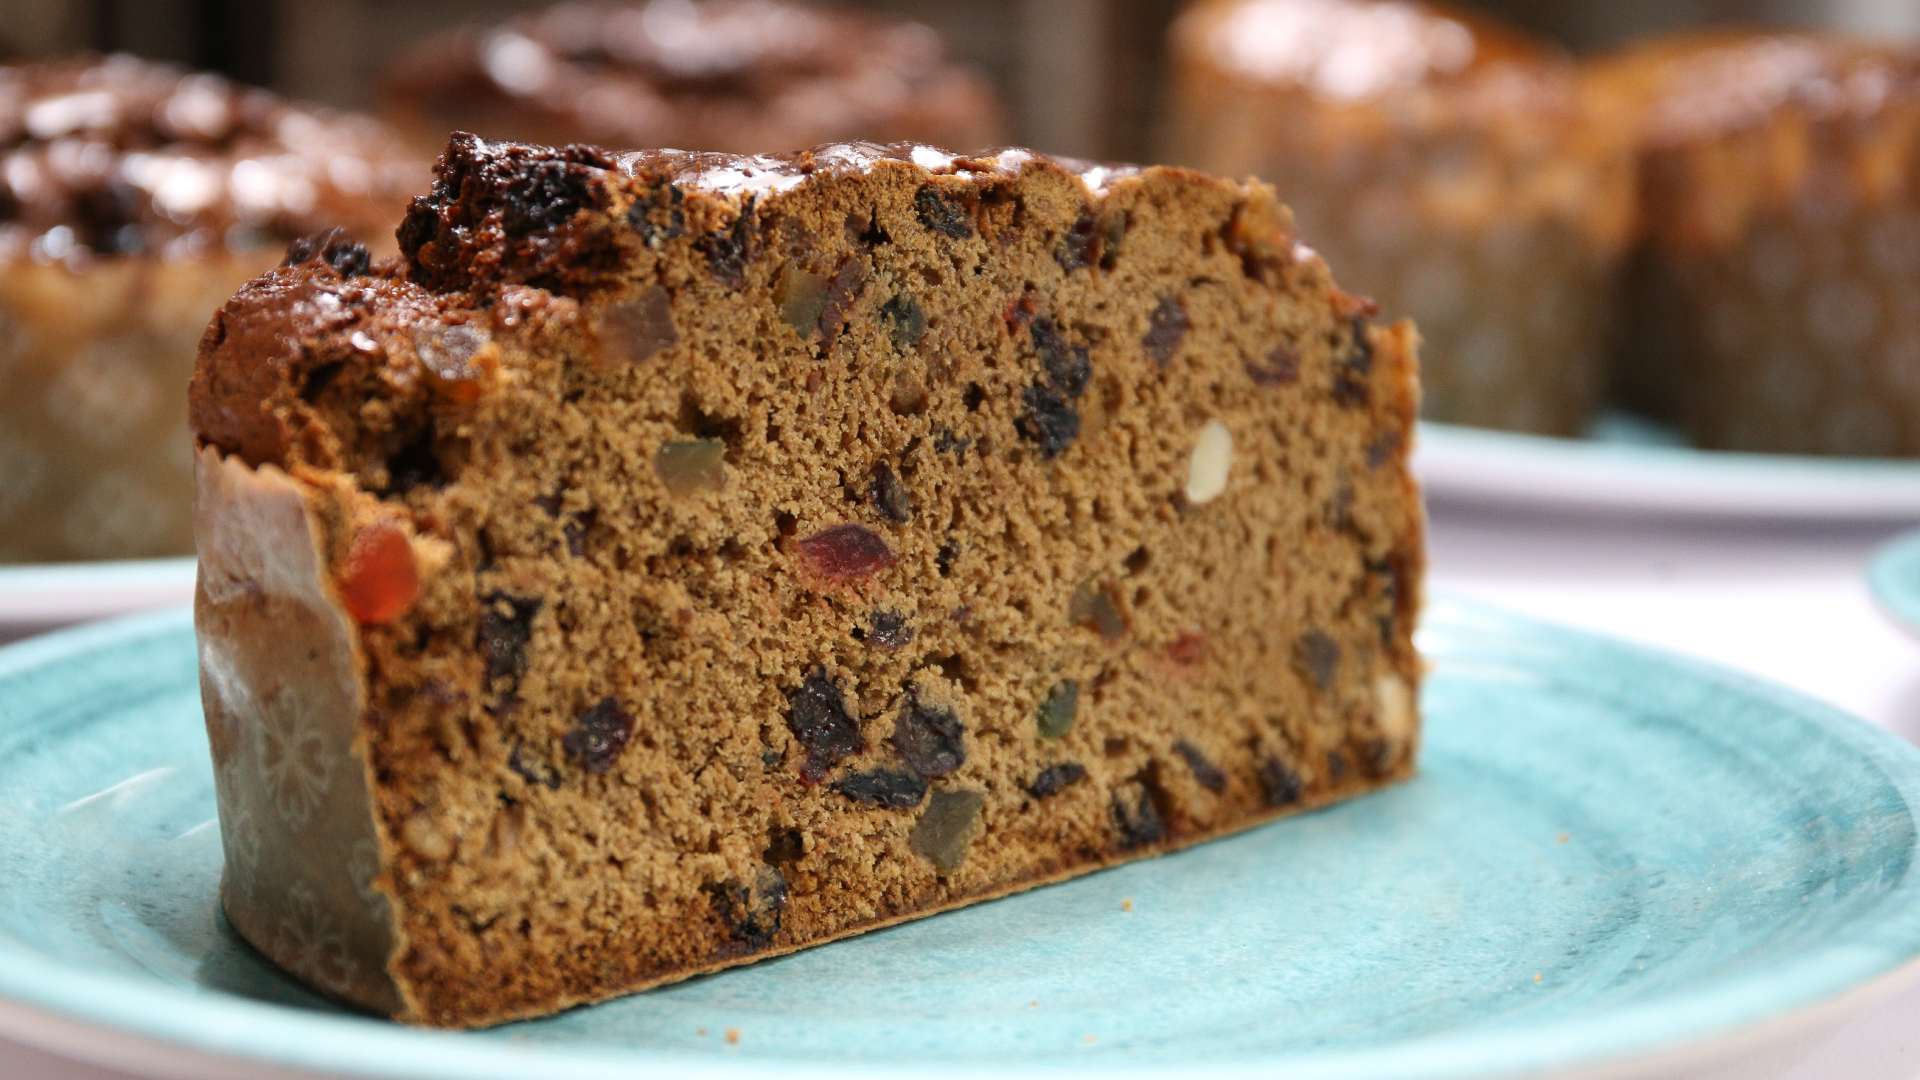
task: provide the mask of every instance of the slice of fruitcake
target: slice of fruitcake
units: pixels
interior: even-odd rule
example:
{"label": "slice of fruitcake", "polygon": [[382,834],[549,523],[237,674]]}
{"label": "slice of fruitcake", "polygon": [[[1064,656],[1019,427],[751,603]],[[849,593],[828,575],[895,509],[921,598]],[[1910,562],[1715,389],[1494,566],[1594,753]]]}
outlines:
{"label": "slice of fruitcake", "polygon": [[1371,305],[1339,290],[1269,190],[1175,169],[1087,166],[1016,150],[970,159],[915,146],[842,145],[779,158],[502,145],[458,135],[400,231],[402,258],[370,269],[325,252],[257,279],[223,308],[207,331],[191,393],[198,448],[201,662],[227,864],[221,895],[233,925],[272,959],[326,992],[409,1021],[461,1027],[524,1017],[730,966],[1182,846],[1410,775],[1420,664],[1410,641],[1423,578],[1422,515],[1406,460],[1417,403],[1412,329],[1370,325]]}

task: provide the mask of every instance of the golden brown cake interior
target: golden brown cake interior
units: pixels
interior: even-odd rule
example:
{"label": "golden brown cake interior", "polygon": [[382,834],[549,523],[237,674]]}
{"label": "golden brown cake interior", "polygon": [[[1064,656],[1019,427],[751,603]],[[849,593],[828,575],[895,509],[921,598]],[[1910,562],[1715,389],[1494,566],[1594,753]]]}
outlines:
{"label": "golden brown cake interior", "polygon": [[[1422,583],[1421,513],[1406,462],[1416,401],[1412,329],[1371,325],[1367,303],[1338,290],[1268,190],[1172,169],[1111,169],[1012,152],[962,159],[924,147],[834,146],[783,159],[527,148],[459,137],[401,232],[405,259],[347,275],[320,259],[265,275],[234,298],[209,330],[192,394],[203,469],[201,637],[224,823],[245,819],[275,860],[229,843],[224,906],[246,938],[321,988],[415,1022],[460,1026],[532,1015],[789,950],[1182,845],[1404,778],[1413,766],[1420,666],[1410,641]],[[317,645],[300,664],[259,636],[301,626]],[[267,768],[286,745],[312,749],[324,768]],[[320,949],[284,925],[332,928]]]}

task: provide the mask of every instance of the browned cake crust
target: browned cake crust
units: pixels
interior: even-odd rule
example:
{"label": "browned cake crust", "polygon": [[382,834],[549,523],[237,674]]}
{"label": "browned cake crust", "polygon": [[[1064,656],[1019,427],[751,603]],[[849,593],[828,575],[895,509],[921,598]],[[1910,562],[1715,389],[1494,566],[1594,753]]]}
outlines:
{"label": "browned cake crust", "polygon": [[190,394],[200,466],[197,627],[225,850],[224,907],[239,932],[277,962],[324,991],[412,1022],[463,1027],[528,1016],[752,960],[1170,849],[1408,776],[1416,752],[1419,661],[1410,642],[1423,579],[1422,513],[1406,461],[1417,402],[1412,328],[1370,325],[1371,306],[1338,290],[1268,190],[1180,170],[1091,167],[1016,150],[962,159],[925,147],[838,145],[783,159],[494,145],[461,135],[400,233],[405,258],[362,272],[339,256],[268,273],[236,295],[209,327]]}
{"label": "browned cake crust", "polygon": [[1625,396],[1643,408],[1674,418],[1699,444],[1726,449],[1880,455],[1920,455],[1920,200],[1920,50],[1810,34],[1729,31],[1655,41],[1596,64],[1592,80],[1639,119],[1643,234],[1633,261],[1619,364]]}
{"label": "browned cake crust", "polygon": [[1168,144],[1170,158],[1231,175],[1255,174],[1273,183],[1297,215],[1302,234],[1340,268],[1343,280],[1418,320],[1422,331],[1423,401],[1428,415],[1448,421],[1556,433],[1575,433],[1588,422],[1606,387],[1606,333],[1616,266],[1629,234],[1633,191],[1627,129],[1587,97],[1567,57],[1503,25],[1436,5],[1374,0],[1193,0],[1173,28],[1174,96]]}
{"label": "browned cake crust", "polygon": [[1003,110],[982,76],[951,58],[937,35],[925,25],[857,10],[778,0],[651,0],[637,3],[570,2],[487,27],[464,27],[430,39],[392,64],[383,94],[387,116],[437,149],[450,129],[472,130],[486,137],[626,147],[692,147],[748,153],[790,149],[846,139],[911,140],[974,149],[1004,140]]}
{"label": "browned cake crust", "polygon": [[244,281],[278,261],[290,238],[336,224],[377,236],[391,230],[424,169],[424,159],[409,166],[393,139],[369,121],[304,109],[216,78],[114,55],[0,68],[0,327],[0,468],[0,561],[175,554],[191,550],[190,457],[182,392],[207,315]]}

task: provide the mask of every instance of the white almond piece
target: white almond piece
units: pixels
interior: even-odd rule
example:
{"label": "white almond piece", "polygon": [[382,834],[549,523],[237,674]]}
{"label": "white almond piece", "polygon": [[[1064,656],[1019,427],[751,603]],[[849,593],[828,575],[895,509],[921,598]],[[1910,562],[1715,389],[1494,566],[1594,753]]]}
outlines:
{"label": "white almond piece", "polygon": [[1184,495],[1190,504],[1197,505],[1205,503],[1217,497],[1225,490],[1232,462],[1232,437],[1228,428],[1218,420],[1211,420],[1201,429],[1190,459]]}

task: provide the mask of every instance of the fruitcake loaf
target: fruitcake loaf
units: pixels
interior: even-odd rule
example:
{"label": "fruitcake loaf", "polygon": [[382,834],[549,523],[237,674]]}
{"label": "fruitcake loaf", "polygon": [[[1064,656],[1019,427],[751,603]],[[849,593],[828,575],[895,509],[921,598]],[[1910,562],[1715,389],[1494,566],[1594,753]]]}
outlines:
{"label": "fruitcake loaf", "polygon": [[299,107],[221,79],[122,56],[77,58],[0,67],[0,327],[0,562],[180,554],[191,551],[191,457],[183,393],[207,316],[241,284],[278,261],[291,239],[331,224],[388,236],[426,174],[427,156],[408,160],[396,140],[371,121]]}
{"label": "fruitcake loaf", "polygon": [[472,130],[485,137],[627,146],[677,146],[747,153],[848,139],[914,140],[972,149],[1004,140],[1003,108],[984,77],[950,56],[941,38],[926,25],[862,10],[782,0],[642,0],[620,4],[587,0],[520,15],[493,26],[464,26],[430,38],[397,58],[382,86],[384,113],[436,152],[450,129]]}
{"label": "fruitcake loaf", "polygon": [[1569,435],[1586,427],[1607,388],[1607,335],[1617,268],[1627,242],[1633,205],[1632,158],[1626,127],[1590,100],[1571,62],[1557,51],[1497,22],[1434,5],[1386,0],[1193,0],[1171,29],[1173,95],[1166,153],[1171,159],[1229,175],[1255,174],[1273,183],[1298,217],[1301,230],[1340,270],[1343,280],[1421,325],[1423,405],[1438,420]]}
{"label": "fruitcake loaf", "polygon": [[1632,261],[1618,367],[1626,399],[1677,422],[1695,442],[1718,449],[1897,456],[1920,455],[1920,106],[1920,46],[1870,43],[1808,33],[1722,31],[1653,41],[1596,64],[1593,79],[1639,118],[1642,235]]}
{"label": "fruitcake loaf", "polygon": [[1411,642],[1423,574],[1422,514],[1407,462],[1416,395],[1413,329],[1375,324],[1372,304],[1338,289],[1269,189],[1175,169],[1089,166],[1017,150],[963,158],[921,146],[831,145],[786,158],[539,148],[456,136],[400,231],[401,258],[372,266],[334,243],[253,281],[212,319],[190,391],[198,458],[198,637],[226,865],[220,893],[232,925],[271,959],[326,993],[416,1023],[466,1027],[534,1015],[799,948],[1181,846],[1406,778],[1414,764],[1420,664]]}

